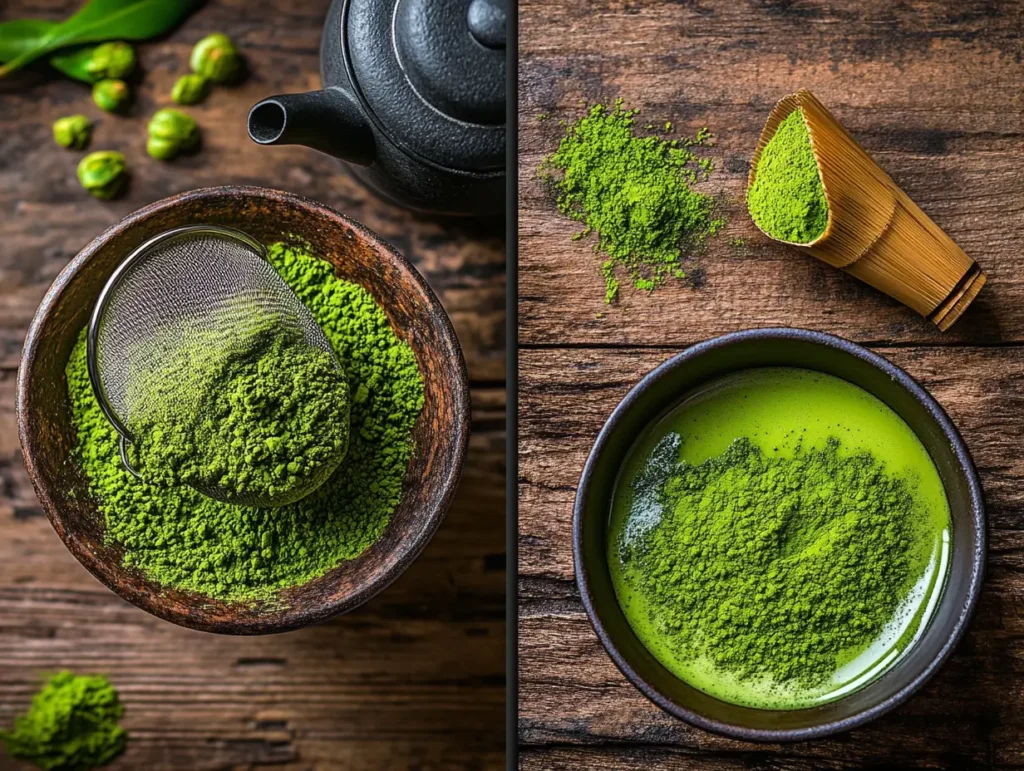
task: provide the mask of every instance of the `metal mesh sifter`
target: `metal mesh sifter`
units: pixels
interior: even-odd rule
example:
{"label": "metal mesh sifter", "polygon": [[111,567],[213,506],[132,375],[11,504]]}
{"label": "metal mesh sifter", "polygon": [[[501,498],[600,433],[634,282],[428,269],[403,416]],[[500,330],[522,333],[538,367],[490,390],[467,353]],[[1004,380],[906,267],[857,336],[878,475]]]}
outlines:
{"label": "metal mesh sifter", "polygon": [[[147,412],[147,390],[133,387],[140,376],[154,372],[182,378],[183,388],[173,390],[187,401],[178,410],[201,409],[201,394],[194,394],[194,406],[187,383],[189,363],[221,346],[238,345],[245,329],[256,319],[272,323],[305,345],[328,352],[340,370],[336,354],[311,313],[268,261],[262,244],[243,232],[219,226],[201,225],[177,228],[158,235],[141,245],[122,262],[103,288],[92,315],[87,334],[87,363],[92,386],[100,407],[118,434],[121,462],[135,477],[142,478],[129,459],[128,446],[133,440],[133,417]],[[227,495],[223,490],[195,488],[202,493],[225,502],[250,505],[281,505],[305,496],[326,480],[341,462],[341,456],[286,500],[273,500]]]}

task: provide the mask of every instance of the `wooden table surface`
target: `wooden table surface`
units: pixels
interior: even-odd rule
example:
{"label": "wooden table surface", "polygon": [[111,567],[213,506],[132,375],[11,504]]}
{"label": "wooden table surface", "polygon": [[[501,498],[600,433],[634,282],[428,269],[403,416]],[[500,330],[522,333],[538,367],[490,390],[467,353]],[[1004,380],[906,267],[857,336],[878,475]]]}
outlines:
{"label": "wooden table surface", "polygon": [[[124,698],[130,745],[115,769],[255,769],[499,768],[504,758],[504,246],[501,223],[434,223],[380,202],[352,182],[336,161],[304,148],[259,148],[244,133],[249,106],[267,95],[317,88],[319,37],[328,1],[211,0],[170,36],[139,46],[144,77],[128,117],[109,117],[93,106],[86,86],[46,75],[45,69],[0,82],[0,726],[26,707],[42,673],[59,669],[108,673]],[[71,557],[41,512],[21,461],[14,414],[15,379],[22,341],[37,304],[56,275],[88,241],[130,211],[179,191],[228,183],[265,185],[304,194],[332,206],[382,234],[422,270],[453,319],[467,358],[473,396],[473,433],[460,492],[443,526],[415,564],[389,589],[353,613],[304,631],[262,638],[229,638],[193,632],[148,616],[107,590]],[[185,71],[192,43],[214,30],[232,35],[248,58],[252,75],[238,88],[217,88],[204,104],[188,109],[202,127],[204,146],[199,154],[164,165],[144,155],[146,119],[168,103],[173,80]],[[91,148],[124,150],[133,174],[128,196],[112,203],[93,200],[76,183],[75,167],[82,154],[61,149],[51,141],[52,120],[75,111],[100,119]],[[0,20],[27,17],[63,18],[78,6],[77,0],[6,0],[0,3]],[[23,768],[0,752],[0,769]]]}
{"label": "wooden table surface", "polygon": [[[1024,298],[1020,238],[1024,215],[1024,36],[1024,3],[750,0],[643,2],[520,0],[519,438],[519,733],[523,769],[645,768],[658,769],[1024,768],[1024,409]],[[836,333],[869,346],[902,367],[929,389],[959,427],[980,471],[991,525],[986,580],[976,616],[951,660],[925,688],[898,709],[869,726],[822,741],[785,745],[750,745],[697,730],[659,710],[626,681],[604,652],[582,608],[573,575],[571,510],[582,465],[606,417],[643,374],[692,343],[732,330],[784,324]],[[810,88],[906,190],[987,272],[989,284],[958,324],[945,335],[911,311],[846,275],[760,236],[742,207],[748,163],[764,120],[777,99],[802,87]],[[558,144],[560,119],[573,120],[586,102],[620,98],[656,124],[672,121],[686,135],[706,125],[719,139],[711,153],[719,167],[709,187],[725,196],[729,225],[701,260],[702,281],[669,285],[651,295],[625,288],[619,304],[607,307],[592,239],[570,240],[578,225],[558,215],[535,174],[539,161]],[[734,237],[747,241],[743,250],[729,246]]]}

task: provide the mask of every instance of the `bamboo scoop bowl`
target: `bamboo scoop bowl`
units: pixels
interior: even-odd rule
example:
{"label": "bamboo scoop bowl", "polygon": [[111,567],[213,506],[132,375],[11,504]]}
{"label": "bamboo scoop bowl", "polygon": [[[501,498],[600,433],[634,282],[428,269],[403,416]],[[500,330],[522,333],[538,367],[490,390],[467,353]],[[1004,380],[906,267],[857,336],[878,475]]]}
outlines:
{"label": "bamboo scoop bowl", "polygon": [[[87,245],[54,281],[32,321],[25,344],[17,385],[17,413],[22,451],[30,479],[52,526],[71,552],[94,576],[127,601],[161,618],[192,629],[229,634],[262,634],[292,630],[352,610],[394,581],[420,553],[442,521],[456,490],[467,446],[470,407],[465,363],[451,323],[435,295],[415,269],[376,234],[325,206],[295,195],[256,187],[222,187],[187,192],[155,203],[128,216]],[[346,561],[314,581],[284,590],[269,601],[233,603],[153,583],[137,570],[123,566],[121,547],[104,541],[104,523],[73,456],[75,441],[64,371],[69,355],[108,277],[126,255],[155,234],[183,225],[201,223],[235,227],[266,243],[295,236],[308,242],[312,251],[330,261],[338,276],[364,286],[382,307],[397,335],[414,349],[424,380],[425,404],[414,429],[415,449],[405,476],[402,498],[381,538],[355,560]]]}
{"label": "bamboo scoop bowl", "polygon": [[821,177],[829,210],[827,227],[820,237],[807,244],[784,242],[858,278],[907,305],[945,331],[961,316],[983,287],[987,278],[978,265],[903,192],[816,98],[806,89],[781,99],[769,115],[753,157],[747,187],[753,186],[761,153],[783,120],[795,110],[802,110]]}

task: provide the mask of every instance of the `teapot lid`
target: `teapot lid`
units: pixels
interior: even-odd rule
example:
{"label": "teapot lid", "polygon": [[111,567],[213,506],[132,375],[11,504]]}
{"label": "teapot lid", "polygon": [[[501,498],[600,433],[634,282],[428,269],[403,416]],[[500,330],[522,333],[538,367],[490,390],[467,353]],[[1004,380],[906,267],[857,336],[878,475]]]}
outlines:
{"label": "teapot lid", "polygon": [[451,168],[480,173],[505,169],[505,48],[506,0],[346,0],[343,18],[347,75],[380,130],[398,146],[427,160]]}

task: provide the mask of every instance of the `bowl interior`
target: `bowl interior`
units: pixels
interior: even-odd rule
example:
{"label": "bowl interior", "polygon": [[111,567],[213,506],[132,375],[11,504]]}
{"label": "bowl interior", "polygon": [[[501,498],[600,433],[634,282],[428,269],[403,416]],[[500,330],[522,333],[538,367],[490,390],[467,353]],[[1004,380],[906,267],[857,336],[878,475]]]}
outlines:
{"label": "bowl interior", "polygon": [[[455,334],[441,305],[416,271],[375,234],[320,204],[289,194],[257,188],[218,188],[189,192],[154,204],[124,219],[86,247],[59,276],[41,304],[27,338],[19,377],[18,410],[24,458],[37,493],[54,527],[74,555],[102,582],[137,606],[173,622],[202,630],[241,634],[273,632],[296,628],[351,609],[388,585],[410,564],[442,521],[460,474],[468,433],[469,405],[465,367]],[[314,581],[283,591],[274,602],[230,603],[153,584],[137,571],[123,567],[120,547],[103,542],[104,525],[72,455],[75,440],[64,373],[65,364],[104,284],[121,260],[147,239],[163,231],[188,224],[213,224],[238,228],[266,243],[297,237],[309,243],[313,252],[332,262],[337,275],[366,287],[385,311],[396,333],[414,349],[425,384],[425,405],[414,429],[415,449],[405,479],[402,498],[384,535],[357,559],[346,562]]]}
{"label": "bowl interior", "polygon": [[[985,541],[983,508],[976,473],[958,434],[938,405],[901,370],[852,343],[826,335],[798,330],[759,330],[718,338],[690,349],[652,372],[623,400],[603,430],[588,461],[579,489],[574,522],[577,575],[590,618],[615,663],[647,696],[669,712],[699,726],[739,738],[762,740],[800,739],[845,730],[890,709],[919,687],[947,656],[968,619],[980,585]],[[872,393],[900,415],[920,438],[939,471],[950,506],[953,532],[950,566],[940,604],[923,637],[886,673],[860,690],[831,703],[799,710],[765,710],[732,705],[708,695],[680,680],[659,663],[635,635],[618,605],[607,565],[606,544],[609,507],[617,474],[637,435],[697,385],[737,370],[765,366],[791,366],[821,371],[849,381]]]}

